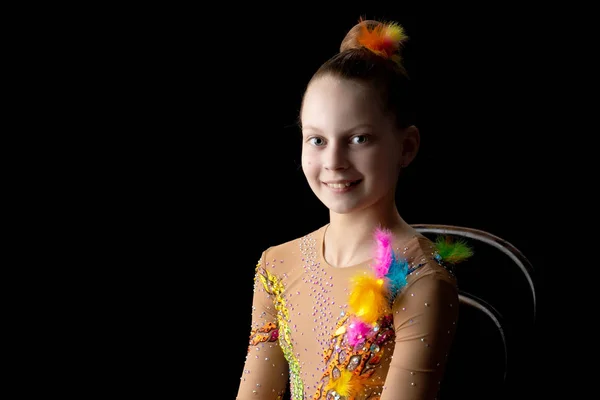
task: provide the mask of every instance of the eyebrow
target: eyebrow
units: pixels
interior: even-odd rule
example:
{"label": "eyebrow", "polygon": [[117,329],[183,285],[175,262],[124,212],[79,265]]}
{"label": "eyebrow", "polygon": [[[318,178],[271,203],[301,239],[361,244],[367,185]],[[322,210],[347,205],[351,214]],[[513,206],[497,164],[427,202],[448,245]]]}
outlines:
{"label": "eyebrow", "polygon": [[[353,127],[342,132],[342,134],[346,134],[354,131],[364,127],[373,128],[373,125],[368,123],[362,123],[364,124],[359,124]],[[305,126],[301,126],[302,130],[306,129],[308,130],[312,130],[317,132],[321,132],[321,130],[313,126],[307,125],[303,125]]]}

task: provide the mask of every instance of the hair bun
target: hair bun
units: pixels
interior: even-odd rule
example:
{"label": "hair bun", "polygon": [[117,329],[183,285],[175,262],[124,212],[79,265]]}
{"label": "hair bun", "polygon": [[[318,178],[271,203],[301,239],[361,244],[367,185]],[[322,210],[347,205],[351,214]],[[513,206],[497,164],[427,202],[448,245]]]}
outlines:
{"label": "hair bun", "polygon": [[380,56],[394,61],[400,64],[400,56],[399,52],[402,45],[408,38],[402,26],[395,22],[389,22],[385,23],[374,20],[362,20],[351,29],[343,40],[340,47],[340,52],[353,49],[365,48]]}

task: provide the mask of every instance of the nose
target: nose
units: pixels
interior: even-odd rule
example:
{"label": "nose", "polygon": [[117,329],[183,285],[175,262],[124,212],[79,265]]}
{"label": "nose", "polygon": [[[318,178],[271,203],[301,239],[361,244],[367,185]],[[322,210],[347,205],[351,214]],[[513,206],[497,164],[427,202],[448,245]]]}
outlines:
{"label": "nose", "polygon": [[343,170],[348,168],[349,164],[345,148],[338,144],[331,144],[325,151],[323,163],[324,168],[328,170]]}

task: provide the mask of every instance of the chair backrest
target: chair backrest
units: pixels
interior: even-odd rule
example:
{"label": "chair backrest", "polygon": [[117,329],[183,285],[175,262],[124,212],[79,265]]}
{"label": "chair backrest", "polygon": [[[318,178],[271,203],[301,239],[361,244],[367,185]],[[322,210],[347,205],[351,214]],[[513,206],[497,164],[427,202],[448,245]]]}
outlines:
{"label": "chair backrest", "polygon": [[440,235],[463,240],[474,250],[473,256],[462,264],[456,265],[454,272],[458,280],[460,305],[456,339],[449,356],[447,368],[439,399],[490,399],[511,398],[522,373],[521,356],[527,353],[527,344],[535,324],[537,305],[535,272],[531,263],[520,250],[504,239],[485,231],[461,226],[426,224],[418,224],[412,226],[422,234],[434,240]]}

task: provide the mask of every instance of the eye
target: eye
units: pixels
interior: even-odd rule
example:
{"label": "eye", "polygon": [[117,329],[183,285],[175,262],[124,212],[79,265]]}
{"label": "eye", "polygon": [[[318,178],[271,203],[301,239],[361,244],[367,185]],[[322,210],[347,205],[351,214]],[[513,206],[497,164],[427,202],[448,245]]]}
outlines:
{"label": "eye", "polygon": [[318,137],[313,137],[308,139],[309,143],[313,144],[315,146],[321,146],[325,143],[323,139]]}
{"label": "eye", "polygon": [[368,136],[366,135],[356,135],[358,136],[354,136],[351,140],[353,144],[363,144],[368,142],[369,140]]}

